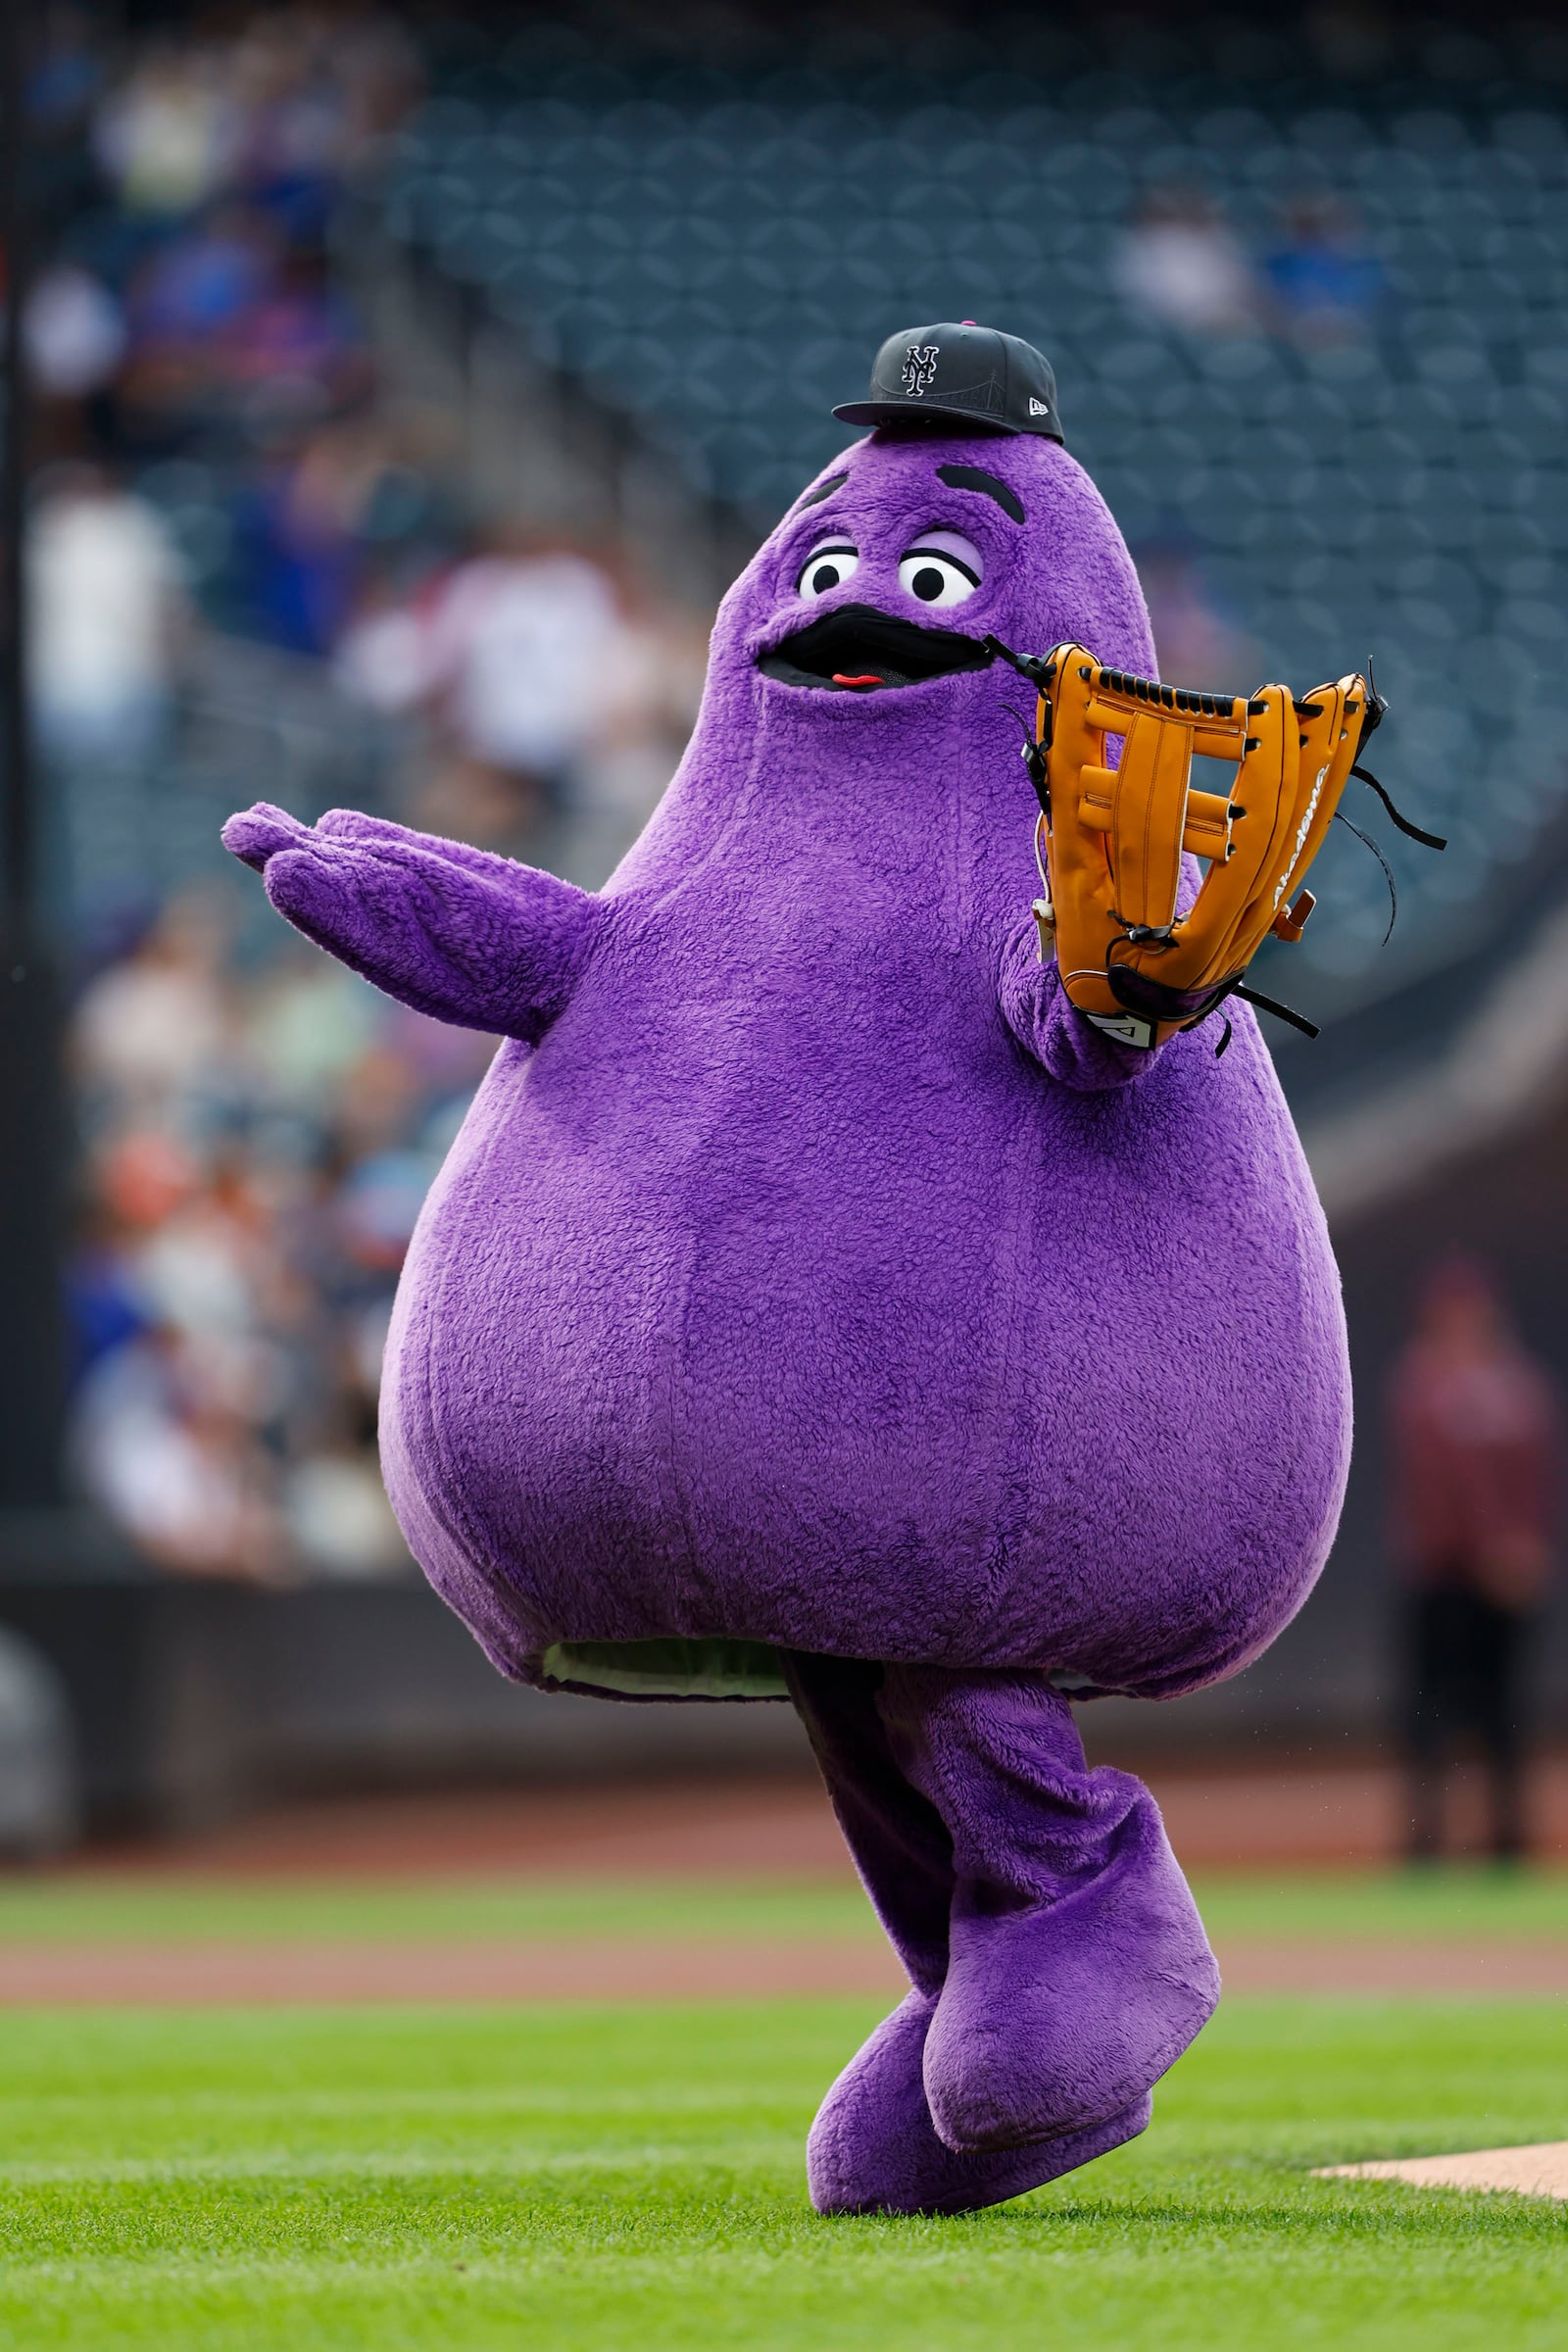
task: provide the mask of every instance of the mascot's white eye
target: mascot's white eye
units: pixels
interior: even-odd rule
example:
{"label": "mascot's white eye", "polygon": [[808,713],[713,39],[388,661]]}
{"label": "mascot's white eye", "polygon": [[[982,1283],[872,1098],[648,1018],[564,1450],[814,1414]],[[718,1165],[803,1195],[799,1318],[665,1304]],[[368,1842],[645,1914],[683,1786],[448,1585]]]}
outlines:
{"label": "mascot's white eye", "polygon": [[969,598],[980,585],[983,574],[983,561],[978,548],[957,533],[935,530],[926,532],[903,558],[899,569],[900,584],[906,593],[926,605],[953,606]]}
{"label": "mascot's white eye", "polygon": [[797,592],[802,598],[814,601],[847,582],[858,567],[859,556],[854,545],[841,541],[829,541],[812,551],[803,569],[797,584]]}

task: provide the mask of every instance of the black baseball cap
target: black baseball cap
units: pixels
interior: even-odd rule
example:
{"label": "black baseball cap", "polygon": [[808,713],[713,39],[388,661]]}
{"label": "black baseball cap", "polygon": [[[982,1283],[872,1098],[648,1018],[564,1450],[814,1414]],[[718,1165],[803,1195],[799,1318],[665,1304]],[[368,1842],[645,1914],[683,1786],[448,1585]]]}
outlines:
{"label": "black baseball cap", "polygon": [[867,399],[835,407],[833,416],[849,424],[916,428],[933,425],[1004,433],[1036,433],[1063,443],[1053,369],[1042,354],[1020,338],[963,320],[904,329],[888,338],[877,354]]}

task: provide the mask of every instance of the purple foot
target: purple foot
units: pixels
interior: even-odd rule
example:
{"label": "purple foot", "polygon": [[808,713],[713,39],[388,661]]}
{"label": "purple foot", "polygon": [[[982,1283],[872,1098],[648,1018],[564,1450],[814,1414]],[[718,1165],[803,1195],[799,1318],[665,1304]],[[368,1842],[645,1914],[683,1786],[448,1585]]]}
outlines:
{"label": "purple foot", "polygon": [[924,2048],[924,2089],[940,2140],[966,2157],[1020,2148],[1056,2134],[1079,2134],[1113,2128],[1180,2056],[1212,2013],[1220,1991],[1217,1968],[1191,1894],[1166,1839],[1152,1799],[1141,1788],[1117,1828],[1111,1851],[1099,1875],[1050,1900],[992,1910],[958,1896],[953,1916],[950,1968]]}
{"label": "purple foot", "polygon": [[936,2003],[931,1995],[914,1991],[883,2022],[835,2082],[815,2119],[807,2148],[810,2199],[819,2214],[953,2214],[992,2206],[1039,2187],[1109,2151],[1147,2130],[1152,2107],[1147,2093],[1088,2130],[1063,2133],[1043,2144],[989,2154],[953,2152],[934,2132],[922,2082],[922,2051]]}

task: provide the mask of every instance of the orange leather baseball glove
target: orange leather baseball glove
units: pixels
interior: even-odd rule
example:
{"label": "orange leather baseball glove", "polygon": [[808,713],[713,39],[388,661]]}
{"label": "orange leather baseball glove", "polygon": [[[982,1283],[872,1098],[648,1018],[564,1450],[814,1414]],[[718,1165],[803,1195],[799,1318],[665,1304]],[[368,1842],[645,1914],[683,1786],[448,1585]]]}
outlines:
{"label": "orange leather baseball glove", "polygon": [[[1387,708],[1363,675],[1351,672],[1298,700],[1277,683],[1245,698],[1185,691],[1101,665],[1081,645],[1061,645],[1043,658],[1014,656],[993,639],[996,649],[1038,687],[1034,741],[1026,750],[1042,807],[1037,836],[1047,895],[1037,906],[1044,954],[1050,933],[1067,995],[1098,1025],[1137,1046],[1152,1046],[1203,1019],[1232,993],[1260,1004],[1314,1035],[1312,1024],[1244,986],[1249,965],[1267,936],[1297,941],[1315,902],[1303,883],[1365,742]],[[1200,790],[1191,779],[1195,753],[1236,764],[1227,792]],[[1204,862],[1202,880],[1187,911],[1178,912],[1184,852]],[[1370,779],[1401,829],[1437,848],[1444,842],[1407,824]],[[1109,738],[1121,738],[1120,760],[1107,756]]]}

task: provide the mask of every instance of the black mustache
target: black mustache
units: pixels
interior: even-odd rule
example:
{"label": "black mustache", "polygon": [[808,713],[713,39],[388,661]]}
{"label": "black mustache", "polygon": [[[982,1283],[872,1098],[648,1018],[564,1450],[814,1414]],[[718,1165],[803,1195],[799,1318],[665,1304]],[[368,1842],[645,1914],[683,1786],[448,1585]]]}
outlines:
{"label": "black mustache", "polygon": [[925,627],[867,606],[852,604],[835,608],[759,657],[758,665],[763,673],[785,683],[838,691],[864,690],[835,685],[835,679],[877,677],[884,689],[916,683],[930,678],[988,667],[995,657],[981,640],[954,631]]}

